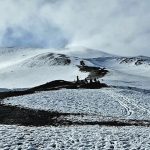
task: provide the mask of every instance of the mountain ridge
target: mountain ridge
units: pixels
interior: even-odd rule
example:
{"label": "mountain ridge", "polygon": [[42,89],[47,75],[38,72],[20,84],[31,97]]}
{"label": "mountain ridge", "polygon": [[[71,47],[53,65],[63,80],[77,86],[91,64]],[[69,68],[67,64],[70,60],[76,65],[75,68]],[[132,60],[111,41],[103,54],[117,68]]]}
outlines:
{"label": "mountain ridge", "polygon": [[[148,83],[150,83],[150,67],[150,58],[145,56],[126,57],[122,56],[117,56],[106,53],[105,52],[97,51],[83,47],[74,47],[76,48],[58,49],[57,50],[51,49],[22,49],[21,51],[11,48],[14,53],[4,53],[0,55],[0,71],[0,76],[1,88],[5,88],[9,89],[14,88],[26,88],[31,87],[55,80],[65,80],[72,81],[76,79],[76,76],[79,76],[80,80],[86,78],[89,74],[86,72],[81,72],[78,66],[82,60],[85,64],[87,66],[99,67],[104,68],[102,67],[108,68],[109,72],[106,76],[101,79],[106,80],[107,84],[124,85],[125,80],[129,80],[132,84],[129,86],[134,86],[135,79],[134,81],[133,77],[131,81],[130,80],[129,75],[134,76],[137,81],[139,88],[145,84],[149,89]],[[82,55],[88,57],[79,57]],[[93,55],[90,54],[93,53]]]}

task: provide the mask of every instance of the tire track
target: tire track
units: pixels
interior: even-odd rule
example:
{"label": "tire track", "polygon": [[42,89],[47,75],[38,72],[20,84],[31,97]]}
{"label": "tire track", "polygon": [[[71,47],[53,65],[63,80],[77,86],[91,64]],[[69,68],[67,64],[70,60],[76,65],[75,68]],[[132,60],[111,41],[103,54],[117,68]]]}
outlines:
{"label": "tire track", "polygon": [[117,92],[114,90],[109,90],[105,91],[105,92],[114,99],[119,102],[119,104],[123,106],[127,111],[128,112],[126,116],[127,117],[131,117],[134,113],[145,114],[150,115],[150,111],[142,106],[137,105],[135,101],[136,100],[131,99],[129,96],[125,96],[120,93],[119,94],[117,90]]}
{"label": "tire track", "polygon": [[105,91],[102,92],[107,93],[107,95],[108,95],[113,98],[113,100],[117,101],[123,108],[124,106],[125,111],[126,109],[126,114],[123,116],[130,116],[135,112],[130,108],[128,103],[125,103],[121,100],[124,100],[124,97],[120,95],[120,96],[113,91],[114,90],[109,91],[109,89]]}

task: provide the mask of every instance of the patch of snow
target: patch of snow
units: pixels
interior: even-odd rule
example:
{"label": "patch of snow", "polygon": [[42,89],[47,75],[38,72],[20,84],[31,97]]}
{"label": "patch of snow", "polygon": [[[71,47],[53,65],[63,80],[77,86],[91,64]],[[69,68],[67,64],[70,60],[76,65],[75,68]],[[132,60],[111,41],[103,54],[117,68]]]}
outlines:
{"label": "patch of snow", "polygon": [[37,67],[33,68],[19,67],[14,66],[14,68],[7,68],[6,70],[0,71],[0,78],[1,86],[5,88],[11,88],[9,89],[20,88],[27,88],[39,85],[55,80],[64,80],[71,81],[76,80],[76,76],[78,75],[80,79],[83,79],[88,76],[88,73],[84,73],[79,71],[79,69],[75,66],[61,66]]}
{"label": "patch of snow", "polygon": [[109,116],[118,118],[137,119],[150,119],[150,93],[139,92],[137,91],[126,89],[104,88],[106,89],[92,89],[65,90],[65,89],[57,91],[51,91],[35,93],[36,94],[8,98],[3,101],[4,104],[9,105],[13,105],[17,106],[30,108],[35,109],[40,109],[50,111],[56,111],[66,113],[82,113],[91,115],[98,115],[107,117]]}
{"label": "patch of snow", "polygon": [[26,60],[39,54],[41,54],[46,52],[53,51],[49,49],[42,49],[26,48],[0,48],[0,69],[4,69],[3,68],[11,66],[17,64],[21,63],[21,62]]}
{"label": "patch of snow", "polygon": [[83,149],[89,150],[93,149],[113,149],[117,150],[132,149],[142,149],[149,150],[150,148],[150,128],[142,127],[112,127],[90,126],[81,126],[59,127],[30,127],[18,126],[12,125],[14,126],[6,125],[0,125],[0,149],[4,150],[5,149],[13,150],[17,149],[36,150],[51,150],[58,149],[56,150],[64,149],[68,149],[72,150]]}
{"label": "patch of snow", "polygon": [[144,89],[150,89],[150,65],[144,64],[136,66],[135,64],[120,64],[120,61],[118,57],[106,57],[108,58],[105,58],[87,59],[96,66],[100,67],[104,67],[108,69],[109,71],[109,73],[105,76],[103,77],[104,83],[105,81],[108,85],[123,86],[127,86],[138,87]]}
{"label": "patch of snow", "polygon": [[[88,73],[82,72],[80,72],[78,67],[76,65],[80,65],[80,59],[76,57],[70,57],[65,55],[48,52],[46,53],[39,54],[35,56],[22,61],[11,65],[0,69],[0,76],[1,88],[7,88],[11,89],[18,88],[27,88],[39,85],[55,80],[64,80],[71,81],[76,80],[76,76],[78,75],[80,79],[85,79],[88,75]],[[93,64],[85,60],[86,65],[91,65]],[[70,64],[66,64],[67,59],[71,60]]]}

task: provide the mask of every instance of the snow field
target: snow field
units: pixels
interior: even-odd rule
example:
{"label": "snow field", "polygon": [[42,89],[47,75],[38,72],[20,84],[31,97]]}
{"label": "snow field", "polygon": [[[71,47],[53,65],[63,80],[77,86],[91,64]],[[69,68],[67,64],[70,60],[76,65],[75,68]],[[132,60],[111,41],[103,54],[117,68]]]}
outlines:
{"label": "snow field", "polygon": [[66,113],[83,113],[89,115],[94,115],[106,117],[111,117],[133,119],[146,119],[146,120],[150,119],[150,93],[138,92],[138,91],[123,89],[108,88],[104,88],[102,89],[80,89],[76,90],[68,89],[64,89],[56,91],[52,91],[40,92],[34,94],[4,99],[3,103],[7,105],[12,105],[29,108],[34,109],[38,109],[50,111],[56,111]]}
{"label": "snow field", "polygon": [[26,149],[27,150],[83,150],[101,150],[105,149],[114,150],[112,149],[119,150],[138,150],[136,149],[145,150],[149,150],[150,148],[150,128],[140,127],[115,127],[93,126],[81,126],[59,127],[28,127],[20,126],[12,125],[14,126],[6,125],[0,125],[0,149],[3,150],[9,149],[10,150]]}

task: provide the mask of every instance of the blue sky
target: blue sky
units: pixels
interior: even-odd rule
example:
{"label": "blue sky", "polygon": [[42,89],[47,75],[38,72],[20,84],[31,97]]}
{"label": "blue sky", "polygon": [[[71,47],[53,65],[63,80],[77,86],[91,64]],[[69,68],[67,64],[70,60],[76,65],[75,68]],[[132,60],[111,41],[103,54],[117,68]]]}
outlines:
{"label": "blue sky", "polygon": [[106,52],[122,55],[146,55],[150,56],[150,0],[31,0],[33,1],[25,0],[0,0],[0,47],[30,47],[53,48],[58,48],[68,46],[74,46],[79,45],[99,49]]}

